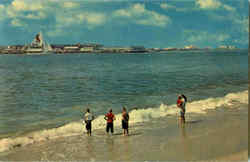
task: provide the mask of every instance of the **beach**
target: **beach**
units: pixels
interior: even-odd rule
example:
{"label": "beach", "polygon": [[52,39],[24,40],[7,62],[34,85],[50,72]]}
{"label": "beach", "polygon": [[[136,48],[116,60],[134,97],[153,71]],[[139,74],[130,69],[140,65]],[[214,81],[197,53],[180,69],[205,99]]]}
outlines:
{"label": "beach", "polygon": [[[250,0],[180,0],[174,1],[134,0],[0,0],[0,122],[0,161],[139,161],[250,161],[248,147],[250,143],[248,129],[249,89],[249,61],[249,12]],[[107,134],[106,129],[107,125],[106,116],[111,110],[115,114],[114,127],[114,134]],[[125,107],[129,115],[129,136],[123,135],[122,122]],[[88,136],[86,129],[89,125],[85,113],[90,111],[93,116],[91,124],[93,136]],[[181,124],[180,118],[186,120],[186,124]]]}
{"label": "beach", "polygon": [[183,160],[208,160],[247,161],[248,139],[248,104],[238,107],[234,106],[230,108],[221,107],[214,110],[209,110],[206,115],[188,114],[186,125],[179,125],[176,116],[168,116],[145,122],[130,125],[130,136],[123,136],[122,131],[119,125],[115,125],[115,132],[113,136],[107,135],[103,129],[94,130],[92,137],[88,137],[84,132],[79,135],[58,138],[39,142],[22,147],[17,147],[7,152],[0,153],[0,160],[5,161],[16,161],[53,160],[57,161],[62,160],[86,160],[95,161],[110,160],[114,161],[121,160],[125,161],[158,160],[176,161]]}
{"label": "beach", "polygon": [[[33,56],[2,55],[0,61],[0,89],[0,161],[37,161],[46,160],[55,161],[76,160],[105,161],[110,160],[135,161],[158,160],[169,161],[192,160],[247,160],[248,140],[248,74],[248,53],[244,49],[239,51],[222,53],[216,50],[212,53],[196,52],[187,52],[167,54],[109,55],[79,54],[71,55],[48,55],[39,57]],[[187,96],[186,115],[187,122],[183,127],[178,124],[179,111],[176,105],[177,96],[182,93]],[[105,131],[106,124],[103,117],[111,107],[116,117],[114,124],[116,133],[112,136],[108,136]],[[83,114],[88,107],[96,117],[92,124],[93,136],[87,137],[85,127],[82,121]],[[121,126],[121,110],[124,105],[127,109],[130,117],[130,136],[123,136]]]}

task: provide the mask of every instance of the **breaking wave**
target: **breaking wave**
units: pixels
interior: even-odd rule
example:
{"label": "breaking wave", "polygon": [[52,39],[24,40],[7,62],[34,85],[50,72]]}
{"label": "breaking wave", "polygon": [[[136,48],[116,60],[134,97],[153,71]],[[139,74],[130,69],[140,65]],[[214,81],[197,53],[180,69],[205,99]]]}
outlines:
{"label": "breaking wave", "polygon": [[[82,121],[76,121],[57,128],[50,129],[33,132],[21,137],[9,138],[4,138],[0,140],[0,152],[7,151],[16,147],[24,146],[30,144],[57,138],[60,137],[65,137],[69,136],[78,135],[84,132],[84,127]],[[211,109],[215,109],[220,107],[225,106],[229,108],[236,103],[243,104],[248,104],[248,90],[236,93],[230,93],[223,97],[211,98],[206,99],[202,100],[194,101],[187,103],[187,113],[206,114],[207,110]],[[170,115],[176,115],[178,112],[178,108],[174,105],[166,105],[162,104],[158,107],[143,109],[135,109],[129,112],[130,118],[130,124],[134,125],[133,124],[141,122],[146,122],[157,118],[164,117]],[[92,123],[93,129],[97,129],[104,128],[106,124],[104,120],[104,116],[98,116]],[[116,125],[120,125],[121,121],[121,114],[117,114],[114,123]]]}

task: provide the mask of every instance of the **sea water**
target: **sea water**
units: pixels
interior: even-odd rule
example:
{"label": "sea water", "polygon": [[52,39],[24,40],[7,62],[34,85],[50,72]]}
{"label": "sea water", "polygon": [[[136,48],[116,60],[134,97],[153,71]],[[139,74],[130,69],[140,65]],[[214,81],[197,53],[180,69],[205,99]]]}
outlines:
{"label": "sea water", "polygon": [[111,107],[117,117],[116,124],[120,123],[122,105],[128,108],[130,115],[130,124],[134,124],[151,120],[166,116],[174,116],[179,112],[175,105],[177,95],[182,93],[186,95],[188,99],[187,112],[199,115],[206,114],[208,109],[215,109],[222,106],[229,106],[237,104],[248,104],[248,50],[232,50],[228,51],[214,50],[209,51],[175,51],[163,53],[128,54],[73,54],[57,55],[53,54],[49,55],[0,55],[0,151],[4,151],[20,143],[23,145],[42,140],[50,139],[65,136],[70,136],[81,133],[83,129],[81,121],[83,112],[88,108],[93,112],[96,118],[92,125],[94,129],[105,127],[104,115]]}

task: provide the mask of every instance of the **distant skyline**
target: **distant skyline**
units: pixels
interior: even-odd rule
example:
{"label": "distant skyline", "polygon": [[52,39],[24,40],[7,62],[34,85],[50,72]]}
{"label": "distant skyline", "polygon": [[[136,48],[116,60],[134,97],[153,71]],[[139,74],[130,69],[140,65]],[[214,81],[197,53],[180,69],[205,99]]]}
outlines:
{"label": "distant skyline", "polygon": [[194,45],[202,48],[209,46],[213,48],[222,45],[233,45],[242,48],[248,48],[249,36],[249,0],[129,0],[39,0],[0,0],[0,45],[19,44],[26,44],[30,43],[38,32],[42,31],[44,38],[52,44],[99,43],[108,46],[128,46],[143,45],[148,48],[153,47],[165,48],[168,47],[175,47],[179,48],[188,45]]}

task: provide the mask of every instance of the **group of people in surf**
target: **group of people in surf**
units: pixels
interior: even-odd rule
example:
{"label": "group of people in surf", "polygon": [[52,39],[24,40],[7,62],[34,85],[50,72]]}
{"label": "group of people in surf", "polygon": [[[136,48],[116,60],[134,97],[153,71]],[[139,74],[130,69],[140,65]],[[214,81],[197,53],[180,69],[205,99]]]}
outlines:
{"label": "group of people in surf", "polygon": [[[185,116],[186,108],[187,98],[185,95],[181,94],[182,95],[178,95],[177,102],[176,101],[177,106],[180,110],[180,121],[183,125],[185,122]],[[107,135],[110,131],[112,135],[114,132],[114,125],[113,123],[116,118],[112,111],[112,109],[110,109],[108,113],[105,115],[104,119],[105,119],[107,123],[106,125],[106,129]],[[84,115],[84,121],[86,125],[87,135],[90,136],[91,136],[92,128],[92,124],[91,124],[94,119],[94,115],[91,113],[89,107],[88,109],[87,107],[86,112]],[[125,107],[123,107],[122,110],[122,123],[123,135],[129,135],[129,129],[128,131],[129,125],[129,115]]]}
{"label": "group of people in surf", "polygon": [[[114,113],[113,114],[112,110],[111,108],[107,114],[106,114],[104,118],[107,122],[106,129],[107,135],[110,131],[112,135],[114,132],[114,120],[116,120]],[[128,131],[129,125],[129,115],[125,107],[123,107],[122,110],[122,121],[123,135],[129,135],[129,129]],[[91,123],[93,119],[94,121],[94,115],[91,113],[89,108],[88,107],[84,116],[84,120],[86,125],[87,135],[90,136],[91,136],[92,125]]]}

